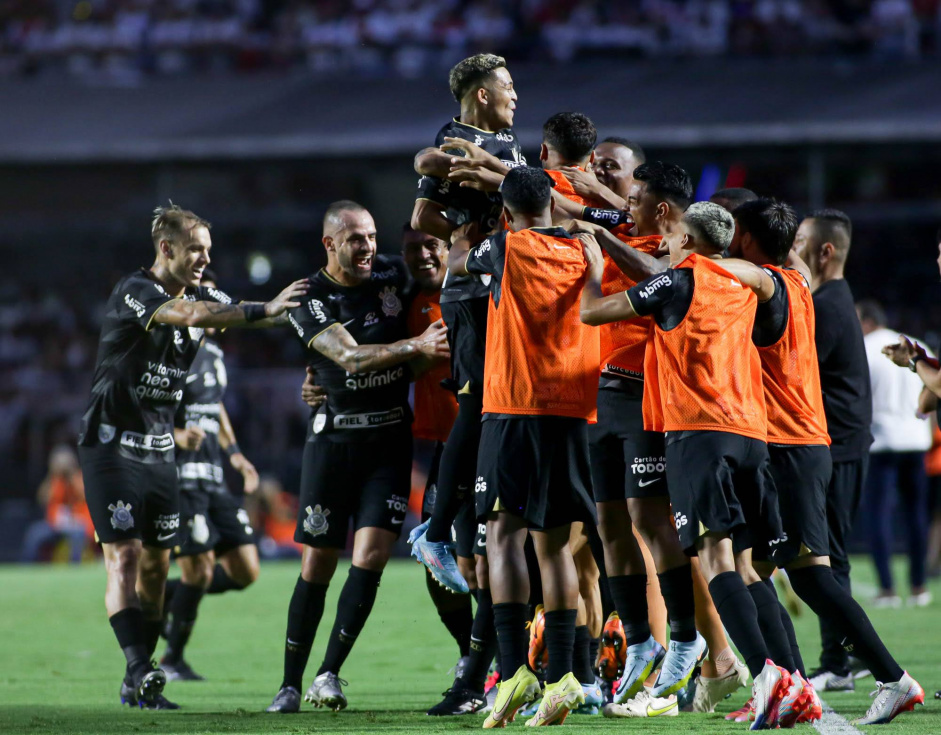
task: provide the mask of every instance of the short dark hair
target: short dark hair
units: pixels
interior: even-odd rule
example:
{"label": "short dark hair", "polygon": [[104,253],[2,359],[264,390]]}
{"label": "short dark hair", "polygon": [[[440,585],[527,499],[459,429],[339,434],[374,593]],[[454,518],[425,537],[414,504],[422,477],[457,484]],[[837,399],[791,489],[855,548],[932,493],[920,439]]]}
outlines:
{"label": "short dark hair", "polygon": [[817,235],[821,242],[831,242],[834,246],[839,260],[845,261],[849,251],[852,237],[852,223],[850,217],[842,211],[834,209],[822,209],[812,212],[809,216],[814,222],[814,227]]}
{"label": "short dark hair", "polygon": [[685,211],[689,206],[693,199],[694,192],[692,182],[689,175],[684,169],[677,165],[658,161],[639,165],[633,172],[633,178],[637,181],[646,182],[648,191],[660,198],[665,199]]}
{"label": "short dark hair", "polygon": [[609,143],[621,146],[630,149],[635,159],[641,164],[646,163],[646,155],[643,149],[640,145],[633,141],[624,137],[616,136],[609,136],[602,140],[601,143]]}
{"label": "short dark hair", "polygon": [[473,89],[477,89],[488,79],[494,70],[506,67],[506,62],[503,57],[487,53],[482,53],[467,58],[459,62],[449,71],[449,84],[451,92],[457,102],[461,103],[466,94]]}
{"label": "short dark hair", "polygon": [[878,301],[870,299],[865,299],[857,302],[856,307],[861,320],[865,319],[873,322],[880,327],[885,327],[888,322],[886,313],[883,307]]}
{"label": "short dark hair", "polygon": [[737,187],[719,189],[711,195],[710,202],[718,198],[726,200],[729,204],[729,211],[734,212],[735,209],[746,202],[753,201],[759,198],[757,194],[750,189]]}
{"label": "short dark hair", "polygon": [[554,115],[547,120],[543,127],[543,142],[552,148],[567,161],[577,162],[588,158],[593,151],[597,138],[597,131],[591,120],[583,114],[575,112],[562,112]]}
{"label": "short dark hair", "polygon": [[182,238],[183,234],[197,227],[211,228],[211,223],[189,210],[185,210],[171,201],[167,207],[160,206],[154,209],[154,215],[151,226],[153,243],[155,248],[159,248],[159,244],[163,239],[176,245]]}
{"label": "short dark hair", "polygon": [[784,202],[768,198],[758,198],[741,204],[734,210],[733,215],[739,228],[753,237],[761,251],[770,258],[775,265],[782,265],[786,262],[794,240],[799,223],[794,209]]}
{"label": "short dark hair", "polygon": [[542,213],[550,204],[553,181],[543,169],[529,166],[520,166],[510,170],[505,177],[500,189],[505,206],[515,213],[534,215]]}

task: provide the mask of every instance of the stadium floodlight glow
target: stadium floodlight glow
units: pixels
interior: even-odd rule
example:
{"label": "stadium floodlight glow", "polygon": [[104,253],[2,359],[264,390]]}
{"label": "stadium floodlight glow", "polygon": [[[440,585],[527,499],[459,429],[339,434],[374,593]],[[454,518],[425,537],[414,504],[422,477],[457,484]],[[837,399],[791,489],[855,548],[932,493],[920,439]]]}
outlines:
{"label": "stadium floodlight glow", "polygon": [[262,285],[266,283],[270,280],[272,272],[271,262],[268,256],[262,253],[251,253],[248,259],[248,268],[249,278],[252,284],[257,285]]}

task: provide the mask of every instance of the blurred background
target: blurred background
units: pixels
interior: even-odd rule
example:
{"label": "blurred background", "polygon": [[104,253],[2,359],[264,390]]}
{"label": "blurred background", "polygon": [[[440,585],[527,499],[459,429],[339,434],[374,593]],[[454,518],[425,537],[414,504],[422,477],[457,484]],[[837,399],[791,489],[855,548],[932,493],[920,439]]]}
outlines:
{"label": "blurred background", "polygon": [[[409,219],[417,181],[411,159],[458,110],[448,91],[447,72],[460,58],[486,50],[506,56],[519,96],[515,125],[531,163],[536,161],[543,121],[556,111],[577,110],[590,115],[602,136],[624,135],[640,143],[650,158],[676,162],[692,173],[700,199],[725,186],[742,186],[792,202],[802,215],[822,206],[841,208],[853,217],[855,235],[847,275],[856,297],[877,299],[887,308],[889,325],[937,345],[941,315],[936,236],[941,220],[941,1],[935,0],[340,0],[0,0],[0,323],[0,560],[19,559],[28,526],[46,513],[36,488],[51,486],[50,467],[69,466],[63,453],[49,459],[54,446],[74,444],[77,421],[87,399],[103,303],[119,275],[153,262],[148,223],[153,207],[170,199],[213,222],[213,264],[223,289],[240,298],[264,299],[324,264],[319,222],[329,201],[353,197],[374,212],[383,252],[396,252],[401,225]],[[226,400],[244,451],[268,479],[272,506],[290,501],[278,491],[296,492],[307,411],[298,399],[305,358],[294,334],[269,330],[225,335],[230,390]]]}

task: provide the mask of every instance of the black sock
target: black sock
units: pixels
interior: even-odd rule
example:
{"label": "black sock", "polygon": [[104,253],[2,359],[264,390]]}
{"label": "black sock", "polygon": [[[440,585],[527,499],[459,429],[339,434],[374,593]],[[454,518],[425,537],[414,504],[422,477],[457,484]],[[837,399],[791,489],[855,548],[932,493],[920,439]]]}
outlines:
{"label": "black sock", "polygon": [[163,611],[165,616],[169,613],[173,598],[182,581],[178,578],[168,579],[165,584],[164,603]]}
{"label": "black sock", "polygon": [[598,652],[599,647],[600,643],[600,639],[596,638],[591,638],[589,642],[589,654],[591,666],[593,671],[595,671]]}
{"label": "black sock", "polygon": [[888,651],[873,627],[867,615],[847,590],[840,585],[829,566],[815,565],[788,572],[791,582],[796,592],[821,619],[826,619],[844,635],[843,645],[850,652],[865,662],[878,682],[897,682],[904,672]]}
{"label": "black sock", "polygon": [[233,580],[220,564],[216,564],[213,571],[213,577],[209,587],[206,591],[206,594],[220,594],[232,590],[240,590],[245,588]]}
{"label": "black sock", "polygon": [[735,572],[724,572],[716,576],[709,584],[709,591],[723,624],[746,663],[753,678],[759,675],[769,655],[758,620],[758,616],[754,601],[740,576]]}
{"label": "black sock", "polygon": [[748,591],[754,601],[758,616],[758,621],[771,659],[777,665],[784,668],[789,672],[794,671],[796,666],[792,656],[790,642],[781,620],[780,607],[775,594],[762,582],[757,582],[747,586]]}
{"label": "black sock", "polygon": [[147,648],[149,657],[153,658],[160,636],[161,631],[163,628],[163,618],[149,618],[145,616],[143,623]]}
{"label": "black sock", "polygon": [[493,605],[494,622],[497,633],[502,679],[507,680],[514,676],[519,667],[527,664],[528,658],[528,642],[526,630],[526,623],[528,619],[528,605],[524,603],[501,603]]}
{"label": "black sock", "polygon": [[327,672],[337,674],[351,651],[371,612],[375,601],[382,573],[357,567],[351,565],[347,580],[342,589],[337,607],[337,613],[323,662],[317,675]]}
{"label": "black sock", "polygon": [[324,604],[328,585],[309,583],[299,576],[289,605],[284,660],[284,676],[281,687],[290,686],[300,691],[304,672],[309,658],[310,652],[324,609]]}
{"label": "black sock", "polygon": [[691,564],[685,564],[658,574],[659,584],[668,614],[670,629],[670,639],[680,642],[691,642],[696,640],[697,633],[695,623],[695,606],[691,568]]}
{"label": "black sock", "polygon": [[135,679],[150,669],[150,655],[147,648],[145,627],[142,611],[138,608],[126,608],[110,616],[109,620],[119,644],[126,658],[128,675]]}
{"label": "black sock", "polygon": [[469,661],[461,681],[464,686],[472,691],[482,693],[484,689],[489,667],[494,658],[497,646],[492,600],[490,589],[477,589],[478,606],[473,622],[470,639]]}
{"label": "black sock", "polygon": [[[793,660],[797,671],[806,679],[806,672],[802,658],[791,618],[786,608],[779,602],[779,610],[781,618],[781,622],[787,636],[789,643]],[[767,578],[764,582],[771,592],[777,597],[777,593],[772,578]]]}
{"label": "black sock", "polygon": [[577,610],[573,609],[549,611],[545,613],[545,629],[546,645],[548,656],[548,664],[546,672],[546,681],[551,684],[559,681],[568,673],[573,671],[573,658],[575,642],[575,623]]}
{"label": "black sock", "polygon": [[180,584],[174,597],[170,612],[172,616],[170,626],[164,658],[168,663],[177,663],[183,658],[185,647],[189,639],[196,620],[199,603],[203,597],[204,591],[202,587],[185,584]]}
{"label": "black sock", "polygon": [[450,541],[452,525],[464,501],[473,500],[472,482],[476,476],[476,465],[481,433],[482,396],[461,393],[458,397],[459,410],[444,448],[439,466],[436,498],[426,535],[428,541]]}
{"label": "black sock", "polygon": [[428,591],[441,621],[458,645],[461,657],[468,656],[472,625],[474,617],[470,594],[457,595],[441,587],[430,573],[426,573],[425,578]]}
{"label": "black sock", "polygon": [[651,634],[648,617],[648,610],[646,593],[647,583],[647,574],[642,574],[616,576],[607,578],[615,606],[623,625],[628,646],[642,643],[648,640]]}
{"label": "black sock", "polygon": [[592,671],[591,662],[590,644],[591,638],[587,624],[582,626],[576,626],[575,631],[572,665],[572,671],[580,683],[585,684],[594,684],[595,678]]}

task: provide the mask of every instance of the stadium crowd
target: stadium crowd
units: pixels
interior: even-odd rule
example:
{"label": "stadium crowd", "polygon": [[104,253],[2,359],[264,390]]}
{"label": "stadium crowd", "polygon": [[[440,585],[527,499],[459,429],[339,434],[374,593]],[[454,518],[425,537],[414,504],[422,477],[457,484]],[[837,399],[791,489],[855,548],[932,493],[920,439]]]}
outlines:
{"label": "stadium crowd", "polygon": [[173,75],[201,71],[219,73],[301,69],[324,74],[340,70],[366,74],[416,76],[448,68],[471,47],[485,46],[514,60],[566,62],[577,56],[642,57],[721,55],[793,56],[851,54],[908,60],[939,53],[939,0],[644,0],[632,3],[613,0],[471,0],[360,0],[345,2],[338,0],[3,0],[0,4],[0,76],[56,74],[132,79],[141,74]]}

